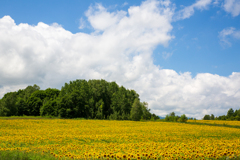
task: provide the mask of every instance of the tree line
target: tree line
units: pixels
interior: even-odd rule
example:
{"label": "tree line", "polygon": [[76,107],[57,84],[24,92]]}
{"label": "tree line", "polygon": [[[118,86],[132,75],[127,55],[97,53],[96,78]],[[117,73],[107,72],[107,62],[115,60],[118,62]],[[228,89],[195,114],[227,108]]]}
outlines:
{"label": "tree line", "polygon": [[240,121],[240,109],[234,111],[232,108],[230,108],[227,113],[226,115],[218,116],[220,117],[215,117],[213,114],[209,115],[205,115],[203,118],[203,120],[235,120]]}
{"label": "tree line", "polygon": [[[180,116],[176,115],[175,116],[175,112],[171,112],[170,114],[166,115],[165,119],[163,120],[167,121],[174,122],[180,121],[178,122],[186,122],[188,119],[186,115],[184,114]],[[189,118],[192,119],[194,118]]]}
{"label": "tree line", "polygon": [[127,89],[123,86],[119,86],[116,82],[108,82],[104,80],[75,80],[65,84],[60,90],[53,88],[49,88],[45,90],[40,90],[40,87],[36,85],[26,87],[25,89],[21,89],[15,92],[6,93],[0,101],[0,116],[50,116],[64,118],[75,118],[98,119],[129,120],[141,120],[159,119],[159,117],[154,114],[150,113],[150,109],[148,109],[148,104],[145,102],[140,102],[139,96],[136,91]]}

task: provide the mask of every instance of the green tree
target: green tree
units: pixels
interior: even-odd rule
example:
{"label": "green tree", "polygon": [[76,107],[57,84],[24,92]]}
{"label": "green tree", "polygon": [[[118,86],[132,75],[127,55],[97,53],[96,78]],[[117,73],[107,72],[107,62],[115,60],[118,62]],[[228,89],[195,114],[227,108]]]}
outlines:
{"label": "green tree", "polygon": [[100,100],[96,103],[97,112],[96,113],[96,118],[99,119],[104,119],[103,108],[104,110],[104,103],[102,99]]}
{"label": "green tree", "polygon": [[17,92],[8,92],[10,93],[6,93],[2,99],[1,102],[1,107],[0,105],[1,109],[0,112],[1,112],[0,114],[4,116],[12,116],[17,115],[18,110],[16,105],[17,97]]}
{"label": "green tree", "polygon": [[146,102],[141,102],[143,103],[140,102],[142,109],[143,114],[142,115],[141,119],[146,120],[150,120],[152,116],[151,117],[150,109],[148,109],[148,103]]}
{"label": "green tree", "polygon": [[43,101],[46,97],[46,92],[43,90],[38,90],[34,92],[33,92],[30,97],[29,97],[27,101],[28,107],[28,111],[30,115],[35,116],[39,116],[40,114],[40,108],[42,107],[43,103]]}
{"label": "green tree", "polygon": [[205,115],[203,118],[203,120],[210,120],[211,119],[210,115]]}
{"label": "green tree", "polygon": [[171,117],[175,117],[175,113],[173,112],[171,112],[170,115]]}
{"label": "green tree", "polygon": [[25,89],[21,90],[23,89],[18,90],[18,97],[23,98],[26,102],[28,99],[31,95],[33,93],[36,91],[40,90],[40,87],[38,85],[34,84],[33,86],[27,86]]}
{"label": "green tree", "polygon": [[18,110],[17,115],[18,116],[29,115],[28,108],[28,104],[27,103],[23,98],[19,97],[18,97],[16,102],[16,106]]}
{"label": "green tree", "polygon": [[28,101],[28,105],[29,107],[28,109],[29,115],[35,116],[39,116],[40,114],[40,109],[42,105],[43,104],[41,99],[38,97],[31,96]]}
{"label": "green tree", "polygon": [[7,115],[9,111],[9,110],[10,109],[6,108],[5,103],[1,98],[0,100],[0,116],[7,116]]}
{"label": "green tree", "polygon": [[58,96],[60,92],[60,90],[52,88],[47,88],[45,91],[45,97],[48,97],[50,99],[55,97],[59,97]]}
{"label": "green tree", "polygon": [[230,108],[227,113],[227,117],[230,118],[234,115],[234,110],[231,108]]}
{"label": "green tree", "polygon": [[234,112],[236,118],[237,115],[238,116],[240,117],[240,108],[239,110],[235,110],[235,114]]}
{"label": "green tree", "polygon": [[89,88],[88,84],[86,80],[78,80],[74,81],[70,81],[69,84],[67,83],[63,86],[59,94],[59,116],[62,117],[67,118],[71,118],[82,117],[87,118],[92,115],[90,115],[90,111],[88,103],[89,103]]}
{"label": "green tree", "polygon": [[215,118],[216,117],[212,114],[211,113],[210,120],[214,120]]}
{"label": "green tree", "polygon": [[235,120],[240,121],[240,116],[237,115],[235,118]]}
{"label": "green tree", "polygon": [[124,113],[125,114],[129,114],[131,110],[131,108],[128,98],[127,94],[127,90],[122,86],[121,86],[118,91],[114,93],[111,100],[112,102],[111,107],[113,111],[114,112],[118,112],[120,116]]}
{"label": "green tree", "polygon": [[104,80],[88,80],[90,81],[76,79],[78,80],[67,82],[61,89],[61,91],[57,89],[48,88],[45,90],[40,90],[40,87],[36,85],[26,87],[25,89],[21,89],[16,92],[12,92],[5,94],[3,98],[0,101],[0,115],[4,116],[19,115],[31,115],[36,116],[40,115],[43,116],[48,115],[53,116],[57,116],[65,118],[74,118],[78,117],[106,119],[106,118],[115,119],[119,119],[126,120],[131,119],[131,116],[136,117],[136,108],[132,109],[135,99],[138,99],[140,108],[137,107],[139,111],[142,118],[147,120],[151,119],[158,118],[156,115],[152,115],[148,106],[146,102],[141,103],[138,94],[133,90],[129,90],[123,87],[124,86],[119,87],[116,82],[108,82]]}
{"label": "green tree", "polygon": [[141,119],[142,113],[143,115],[142,108],[140,102],[138,98],[137,97],[134,101],[131,111],[131,119],[135,121],[139,121]]}
{"label": "green tree", "polygon": [[152,114],[151,117],[151,119],[157,120],[160,119],[159,116],[158,116],[154,114]]}
{"label": "green tree", "polygon": [[46,102],[40,109],[40,115],[43,116],[58,116],[58,104],[57,99],[54,99],[52,98]]}
{"label": "green tree", "polygon": [[221,116],[219,116],[220,120],[227,120],[227,116],[225,115]]}
{"label": "green tree", "polygon": [[181,117],[179,119],[180,122],[186,122],[188,119],[184,113],[182,116],[181,114]]}
{"label": "green tree", "polygon": [[64,94],[64,96],[60,98],[59,103],[59,107],[58,114],[59,114],[58,116],[62,118],[72,118],[72,114],[71,116],[72,112],[71,114],[73,108],[73,104],[71,95],[66,94],[65,96]]}
{"label": "green tree", "polygon": [[165,121],[173,121],[171,122],[175,121],[174,122],[178,121],[180,117],[175,115],[175,112],[171,112],[170,114],[165,117]]}
{"label": "green tree", "polygon": [[166,115],[164,120],[166,121],[170,121],[170,119],[169,115]]}

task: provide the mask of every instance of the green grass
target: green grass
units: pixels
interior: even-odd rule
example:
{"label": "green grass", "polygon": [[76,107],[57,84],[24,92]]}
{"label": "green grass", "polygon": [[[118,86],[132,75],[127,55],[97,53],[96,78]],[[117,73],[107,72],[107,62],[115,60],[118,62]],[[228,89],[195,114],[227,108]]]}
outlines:
{"label": "green grass", "polygon": [[214,124],[209,123],[205,123],[193,122],[186,122],[186,124],[200,125],[214,126],[225,127],[233,128],[237,128],[240,129],[240,126],[232,125],[228,125],[224,123],[223,124],[219,124],[213,123]]}
{"label": "green grass", "polygon": [[44,155],[37,153],[27,153],[23,151],[0,151],[0,159],[3,160],[56,160],[58,159],[54,157],[49,155]]}

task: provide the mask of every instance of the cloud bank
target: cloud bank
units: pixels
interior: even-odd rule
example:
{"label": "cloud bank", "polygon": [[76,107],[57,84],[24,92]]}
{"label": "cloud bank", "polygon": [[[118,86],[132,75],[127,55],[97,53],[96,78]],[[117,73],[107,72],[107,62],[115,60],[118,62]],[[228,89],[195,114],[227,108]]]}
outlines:
{"label": "cloud bank", "polygon": [[220,115],[225,114],[230,107],[235,108],[239,107],[240,101],[240,73],[233,73],[228,77],[224,77],[207,73],[202,73],[193,78],[189,72],[183,73],[178,73],[173,70],[167,69],[162,69],[158,66],[154,65],[152,56],[154,49],[159,45],[166,46],[175,37],[171,33],[172,27],[171,23],[174,15],[174,6],[168,1],[160,1],[151,0],[143,2],[140,6],[131,6],[127,11],[122,11],[110,12],[99,3],[94,6],[90,6],[86,14],[87,20],[93,28],[94,32],[87,34],[81,32],[74,34],[66,30],[57,24],[48,25],[40,22],[35,26],[27,24],[22,24],[16,25],[14,21],[10,16],[6,16],[0,19],[0,94],[1,98],[4,93],[26,87],[28,85],[38,84],[41,88],[54,87],[59,88],[71,80],[80,79],[104,79],[108,81],[116,81],[118,84],[137,91],[140,95],[141,101],[147,101],[152,111],[160,116],[164,116],[172,111],[179,115],[184,114],[191,117],[202,118],[204,114],[211,114]]}

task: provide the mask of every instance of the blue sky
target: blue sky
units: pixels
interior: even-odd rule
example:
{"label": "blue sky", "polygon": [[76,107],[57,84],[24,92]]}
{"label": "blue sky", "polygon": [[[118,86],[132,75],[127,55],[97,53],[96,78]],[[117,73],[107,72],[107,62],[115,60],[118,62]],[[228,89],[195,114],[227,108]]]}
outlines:
{"label": "blue sky", "polygon": [[[239,51],[240,49],[240,43],[239,39],[230,39],[231,46],[220,44],[219,34],[224,28],[233,27],[240,30],[240,16],[233,17],[230,13],[225,12],[222,6],[224,1],[219,1],[219,4],[215,5],[209,5],[206,10],[196,10],[193,16],[189,17],[189,18],[172,23],[173,27],[172,34],[176,37],[170,41],[168,47],[158,46],[154,52],[153,56],[154,58],[154,64],[159,65],[163,68],[168,69],[172,69],[178,72],[191,72],[194,77],[198,73],[204,73],[206,72],[223,76],[227,76],[234,72],[240,72],[240,67],[239,63],[240,55]],[[31,25],[37,25],[39,21],[47,24],[58,23],[65,29],[73,33],[82,32],[88,33],[92,31],[91,27],[79,29],[80,21],[81,18],[86,19],[85,13],[89,6],[93,5],[96,3],[100,3],[110,11],[121,10],[127,11],[129,6],[140,5],[142,1],[112,1],[108,0],[96,1],[88,0],[90,1],[84,1],[74,0],[70,2],[65,0],[39,1],[30,1],[32,0],[18,1],[9,0],[0,2],[0,18],[6,15],[10,15],[15,20],[16,24],[23,23],[27,23]],[[190,6],[197,1],[170,1],[176,5],[176,11],[180,10],[185,6]],[[172,56],[168,58],[164,58],[163,53],[164,52],[172,54]]]}
{"label": "blue sky", "polygon": [[[0,90],[1,96],[8,91],[13,91],[35,83],[39,84],[43,88],[52,87],[59,88],[66,82],[76,79],[86,79],[101,78],[111,81],[115,81],[119,84],[138,91],[142,100],[149,102],[149,107],[159,115],[163,116],[173,111],[179,114],[185,113],[189,116],[201,117],[205,114],[215,113],[217,115],[225,114],[230,107],[239,109],[240,83],[239,77],[240,67],[240,0],[224,0],[160,1],[156,0],[140,1],[133,0],[129,1],[112,1],[108,0],[96,1],[65,0],[37,1],[28,0],[20,1],[8,0],[0,2],[0,19],[2,19],[2,33],[6,33],[0,40],[0,47],[7,48],[0,50],[2,64],[10,59],[6,54],[11,52],[17,58],[8,62],[10,69],[0,70]],[[48,47],[43,51],[35,49],[43,47],[39,43],[46,43]],[[134,33],[124,40],[121,35]],[[18,29],[17,35],[16,30],[8,26],[9,22]],[[219,96],[225,100],[226,104],[218,100]],[[79,62],[90,62],[82,67]],[[203,96],[201,101],[195,103],[199,96]],[[96,47],[92,54],[87,52]],[[30,44],[24,48],[18,47],[26,44]],[[37,62],[30,65],[29,60]],[[47,59],[43,63],[39,58]],[[56,48],[57,43],[64,43]],[[46,70],[39,66],[42,65],[46,66]],[[57,80],[52,77],[58,77],[62,80]],[[159,19],[153,20],[154,15]],[[200,108],[197,112],[193,108]],[[145,24],[148,19],[150,24]],[[16,36],[14,40],[9,38]],[[68,49],[72,50],[67,54]],[[125,42],[133,46],[128,46]],[[102,44],[97,49],[98,44]],[[122,74],[126,77],[118,76]],[[19,70],[18,75],[15,71]],[[79,72],[72,71],[77,69]],[[58,70],[53,68],[57,66]],[[140,87],[146,84],[146,87]]]}

